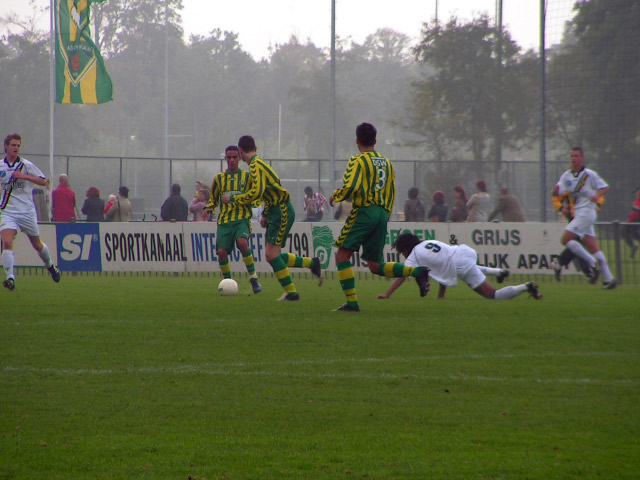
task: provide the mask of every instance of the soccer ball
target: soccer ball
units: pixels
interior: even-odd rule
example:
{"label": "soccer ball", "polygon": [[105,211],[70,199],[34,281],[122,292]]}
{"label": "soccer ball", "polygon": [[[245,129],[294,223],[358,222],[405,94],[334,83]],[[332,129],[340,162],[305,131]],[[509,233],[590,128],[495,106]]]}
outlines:
{"label": "soccer ball", "polygon": [[225,278],[219,283],[218,287],[218,291],[221,296],[233,296],[237,294],[238,290],[238,283],[234,280],[229,278]]}

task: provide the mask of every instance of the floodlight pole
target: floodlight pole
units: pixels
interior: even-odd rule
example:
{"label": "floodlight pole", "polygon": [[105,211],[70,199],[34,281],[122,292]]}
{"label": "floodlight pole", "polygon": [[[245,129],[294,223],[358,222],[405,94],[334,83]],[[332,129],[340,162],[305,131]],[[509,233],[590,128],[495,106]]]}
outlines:
{"label": "floodlight pole", "polygon": [[546,106],[546,83],[545,78],[546,62],[545,39],[545,16],[546,18],[545,4],[546,0],[540,0],[540,80],[541,84],[540,117],[540,148],[539,158],[540,168],[539,172],[540,196],[540,221],[546,222],[546,142],[545,138],[546,132],[545,114]]}
{"label": "floodlight pole", "polygon": [[336,4],[335,0],[332,0],[331,17],[331,98],[332,102],[331,106],[332,114],[332,148],[330,166],[330,191],[333,192],[335,185],[335,172],[336,150],[336,57],[336,47],[335,34],[336,24],[335,20],[336,16]]}
{"label": "floodlight pole", "polygon": [[165,47],[164,70],[164,130],[164,155],[165,159],[163,171],[164,173],[163,177],[164,183],[163,188],[169,188],[170,180],[166,180],[171,176],[169,172],[170,168],[166,163],[169,156],[169,133],[168,122],[169,112],[168,107],[169,83],[168,74],[169,76],[168,59],[169,44],[168,25],[168,0],[165,0]]}

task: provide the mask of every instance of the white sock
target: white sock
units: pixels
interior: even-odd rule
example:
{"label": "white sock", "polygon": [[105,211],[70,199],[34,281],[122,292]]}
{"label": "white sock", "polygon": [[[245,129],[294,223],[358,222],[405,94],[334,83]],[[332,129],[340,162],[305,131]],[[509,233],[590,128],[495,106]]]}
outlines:
{"label": "white sock", "polygon": [[482,266],[478,266],[478,267],[482,272],[482,273],[486,275],[499,276],[501,271],[501,269],[497,268],[486,267]]}
{"label": "white sock", "polygon": [[14,278],[14,266],[15,258],[13,250],[4,250],[2,257],[4,268],[7,279]]}
{"label": "white sock", "polygon": [[52,264],[52,263],[49,250],[47,245],[43,243],[43,248],[38,254],[45,264],[47,268],[53,265]]}
{"label": "white sock", "polygon": [[508,300],[514,298],[523,292],[527,290],[526,284],[520,284],[522,285],[504,287],[500,289],[495,292],[495,300]]}
{"label": "white sock", "polygon": [[577,256],[588,262],[590,266],[594,266],[596,264],[596,260],[589,253],[580,243],[575,240],[569,240],[566,245],[569,250]]}
{"label": "white sock", "polygon": [[612,274],[609,268],[605,257],[601,250],[592,255],[597,259],[600,269],[602,273],[604,282],[607,283],[614,279],[613,278]]}

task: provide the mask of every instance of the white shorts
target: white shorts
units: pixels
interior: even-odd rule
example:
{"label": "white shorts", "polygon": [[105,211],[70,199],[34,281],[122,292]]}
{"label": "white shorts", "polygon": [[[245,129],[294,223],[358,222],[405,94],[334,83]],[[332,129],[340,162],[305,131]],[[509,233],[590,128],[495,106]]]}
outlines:
{"label": "white shorts", "polygon": [[477,253],[471,248],[463,244],[458,247],[455,254],[456,270],[457,276],[474,290],[486,281],[486,277],[478,267],[477,264]]}
{"label": "white shorts", "polygon": [[595,237],[595,232],[593,226],[596,220],[596,213],[594,209],[588,209],[583,211],[579,211],[572,221],[567,225],[566,230],[576,235],[580,238],[587,236]]}
{"label": "white shorts", "polygon": [[7,229],[20,230],[30,237],[36,237],[40,236],[39,228],[35,212],[29,213],[14,214],[3,211],[0,222],[0,232]]}

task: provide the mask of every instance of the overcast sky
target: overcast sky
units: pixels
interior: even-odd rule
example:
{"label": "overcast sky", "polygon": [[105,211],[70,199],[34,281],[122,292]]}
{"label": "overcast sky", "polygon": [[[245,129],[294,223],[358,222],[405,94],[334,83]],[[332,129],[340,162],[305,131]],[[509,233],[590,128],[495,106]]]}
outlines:
{"label": "overcast sky", "polygon": [[[286,43],[293,33],[303,42],[309,39],[318,47],[329,48],[331,27],[331,0],[242,0],[234,1],[194,0],[183,0],[183,25],[187,39],[190,34],[207,35],[214,27],[237,32],[242,47],[257,59],[267,56],[269,44]],[[432,20],[436,12],[436,0],[336,0],[336,33],[341,38],[352,37],[358,44],[379,28],[388,27],[417,39],[423,22]],[[539,0],[503,0],[503,23],[517,42],[524,48],[539,48]],[[453,14],[462,20],[468,20],[481,13],[486,13],[494,20],[496,9],[496,0],[438,0],[438,19],[446,22]],[[560,38],[562,21],[570,18],[574,0],[546,0],[548,7],[548,27],[547,44],[556,43]],[[13,11],[21,15],[28,15],[30,8],[28,1],[0,0],[0,18]],[[48,16],[43,16],[39,24],[44,30],[49,28]],[[49,0],[35,0],[36,6],[43,7],[49,5]],[[101,8],[98,3],[94,8]]]}

